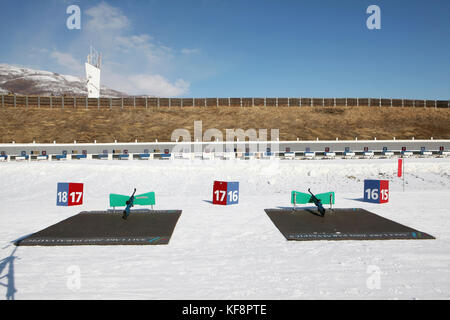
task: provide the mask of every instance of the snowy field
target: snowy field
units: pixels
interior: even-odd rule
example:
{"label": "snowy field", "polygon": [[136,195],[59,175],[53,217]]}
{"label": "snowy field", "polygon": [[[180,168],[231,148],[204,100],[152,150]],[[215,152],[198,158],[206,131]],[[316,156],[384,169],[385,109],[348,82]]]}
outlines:
{"label": "snowy field", "polygon": [[[337,299],[450,299],[450,159],[406,159],[406,191],[402,192],[402,181],[396,177],[397,161],[391,160],[233,161],[82,161],[35,163],[0,163],[0,298],[31,299]],[[105,210],[107,206],[109,193],[130,194],[135,186],[138,193],[156,191],[156,209],[183,209],[169,245],[148,246],[15,247],[11,241],[45,228],[84,210]],[[290,190],[306,191],[309,187],[316,193],[336,191],[336,207],[361,207],[392,220],[435,236],[437,240],[337,241],[292,242],[285,239],[265,213],[264,209],[290,206]],[[213,180],[240,181],[240,204],[228,207],[211,205]],[[56,207],[56,182],[85,182],[84,206],[79,207]],[[363,197],[363,180],[370,178],[390,179],[390,202],[382,205],[365,203],[359,200]]]}

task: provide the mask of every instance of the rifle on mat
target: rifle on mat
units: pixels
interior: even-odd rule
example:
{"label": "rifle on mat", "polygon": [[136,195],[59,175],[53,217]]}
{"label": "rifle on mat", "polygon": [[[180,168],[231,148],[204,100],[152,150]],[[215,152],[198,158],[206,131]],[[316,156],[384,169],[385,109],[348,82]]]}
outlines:
{"label": "rifle on mat", "polygon": [[126,207],[124,211],[123,210],[123,214],[122,218],[126,220],[129,214],[130,214],[130,210],[134,205],[135,196],[136,188],[135,188],[133,193],[130,198],[126,201]]}
{"label": "rifle on mat", "polygon": [[318,208],[318,210],[322,217],[326,216],[325,215],[325,210],[320,200],[308,189],[308,192],[312,195],[312,199],[314,203]]}

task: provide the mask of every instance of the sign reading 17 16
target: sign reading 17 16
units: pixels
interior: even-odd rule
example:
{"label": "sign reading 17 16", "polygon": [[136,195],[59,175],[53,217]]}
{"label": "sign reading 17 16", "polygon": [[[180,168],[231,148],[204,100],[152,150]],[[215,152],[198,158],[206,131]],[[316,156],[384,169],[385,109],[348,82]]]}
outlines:
{"label": "sign reading 17 16", "polygon": [[83,183],[58,183],[57,194],[57,206],[77,206],[83,204]]}

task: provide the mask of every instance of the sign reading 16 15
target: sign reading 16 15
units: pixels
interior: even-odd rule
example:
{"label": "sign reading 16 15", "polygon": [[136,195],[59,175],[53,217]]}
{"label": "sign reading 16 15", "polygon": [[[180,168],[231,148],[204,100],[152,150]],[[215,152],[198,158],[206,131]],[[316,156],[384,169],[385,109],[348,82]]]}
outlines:
{"label": "sign reading 16 15", "polygon": [[83,183],[58,183],[57,194],[57,206],[77,206],[83,204]]}
{"label": "sign reading 16 15", "polygon": [[387,203],[389,200],[389,180],[364,180],[364,199],[366,202],[379,203]]}

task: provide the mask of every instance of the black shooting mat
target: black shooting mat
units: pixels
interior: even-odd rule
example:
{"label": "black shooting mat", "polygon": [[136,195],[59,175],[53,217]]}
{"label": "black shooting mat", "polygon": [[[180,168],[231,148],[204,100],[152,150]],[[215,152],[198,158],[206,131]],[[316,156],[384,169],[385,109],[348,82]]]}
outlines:
{"label": "black shooting mat", "polygon": [[182,212],[181,210],[142,210],[138,212],[131,212],[126,221],[122,218],[122,211],[113,212],[99,211],[82,212],[58,223],[15,242],[16,246],[56,246],[79,245],[155,245],[168,244],[177,222]]}
{"label": "black shooting mat", "polygon": [[287,240],[307,241],[318,240],[378,240],[401,239],[435,239],[434,237],[426,233],[413,229],[360,208],[340,209],[326,209],[325,217],[321,217],[317,209],[313,208],[291,210],[285,209],[265,209],[265,211],[275,225]]}

